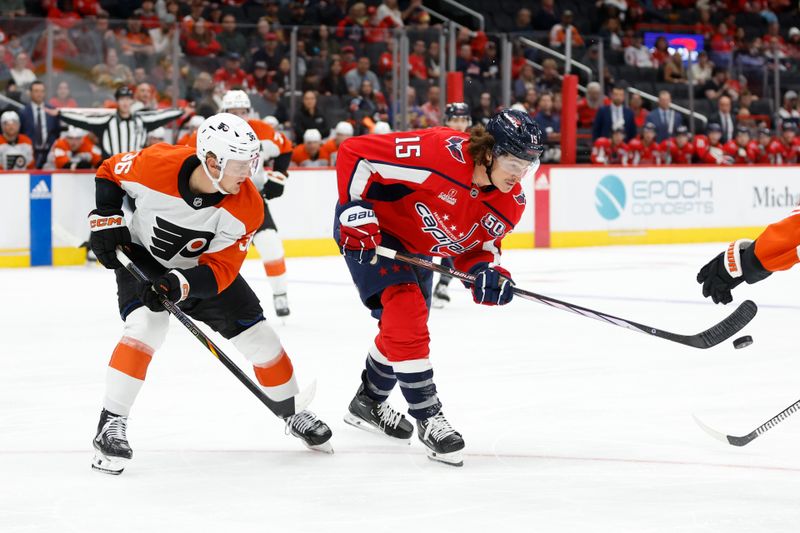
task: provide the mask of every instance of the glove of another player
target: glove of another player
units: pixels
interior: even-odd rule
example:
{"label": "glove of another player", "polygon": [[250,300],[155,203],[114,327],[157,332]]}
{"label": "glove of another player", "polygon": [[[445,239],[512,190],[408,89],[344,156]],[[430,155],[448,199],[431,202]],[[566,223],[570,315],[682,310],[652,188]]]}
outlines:
{"label": "glove of another player", "polygon": [[721,253],[704,266],[697,275],[697,282],[703,284],[702,291],[704,297],[711,297],[714,303],[729,304],[732,300],[731,290],[746,280],[750,285],[768,277],[772,273],[765,269],[755,255],[755,247],[752,240],[741,239],[730,244],[726,252]]}
{"label": "glove of another player", "polygon": [[504,268],[485,262],[481,262],[470,268],[469,273],[475,276],[475,280],[471,287],[473,298],[476,303],[484,305],[504,305],[508,303],[512,300],[514,294],[512,289],[514,285],[509,272]]}
{"label": "glove of another player", "polygon": [[89,223],[91,232],[89,241],[90,247],[100,263],[106,268],[111,269],[122,268],[122,264],[116,258],[116,247],[131,243],[131,235],[126,223],[122,209],[95,209],[89,213]]}
{"label": "glove of another player", "polygon": [[176,270],[171,270],[164,275],[156,279],[150,284],[141,284],[139,296],[143,304],[149,309],[156,312],[163,311],[164,307],[159,299],[162,295],[168,300],[177,303],[186,299],[189,293],[189,283],[180,271]]}
{"label": "glove of another player", "polygon": [[262,190],[261,194],[264,200],[267,201],[281,196],[284,192],[285,182],[287,178],[284,174],[278,171],[270,170],[265,170],[265,176],[267,180]]}
{"label": "glove of another player", "polygon": [[376,253],[376,248],[381,242],[381,234],[377,218],[369,203],[361,201],[347,203],[339,216],[340,226],[339,242],[342,254],[362,264],[371,262]]}

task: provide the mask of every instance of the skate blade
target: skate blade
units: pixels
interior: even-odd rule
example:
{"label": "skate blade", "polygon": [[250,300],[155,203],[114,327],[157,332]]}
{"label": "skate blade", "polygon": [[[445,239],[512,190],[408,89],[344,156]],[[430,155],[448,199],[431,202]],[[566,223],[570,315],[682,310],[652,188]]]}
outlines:
{"label": "skate blade", "polygon": [[430,449],[426,449],[428,459],[452,466],[459,467],[463,467],[463,450],[447,453],[438,453]]}
{"label": "skate blade", "polygon": [[304,443],[308,449],[317,452],[328,454],[333,454],[334,452],[332,446],[328,440],[327,442],[317,445],[312,445],[304,442]]}
{"label": "skate blade", "polygon": [[344,422],[352,426],[370,433],[378,435],[392,442],[410,445],[411,441],[411,438],[406,439],[390,436],[378,428],[360,418],[357,417],[348,412],[344,417]]}
{"label": "skate blade", "polygon": [[108,457],[97,450],[93,459],[91,466],[93,470],[103,473],[113,475],[120,475],[123,471],[129,459],[114,457]]}

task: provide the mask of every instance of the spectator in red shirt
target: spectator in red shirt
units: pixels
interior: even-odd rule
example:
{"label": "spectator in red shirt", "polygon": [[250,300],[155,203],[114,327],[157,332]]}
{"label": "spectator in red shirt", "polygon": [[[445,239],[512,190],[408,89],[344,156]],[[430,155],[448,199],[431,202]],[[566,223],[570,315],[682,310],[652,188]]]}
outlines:
{"label": "spectator in red shirt", "polygon": [[348,73],[349,71],[354,69],[357,65],[355,58],[355,50],[353,46],[348,45],[341,48],[341,52],[342,74],[344,75]]}
{"label": "spectator in red shirt", "polygon": [[161,24],[159,17],[154,8],[155,7],[154,0],[143,0],[141,7],[134,12],[134,16],[138,17],[141,20],[143,28],[148,31],[152,29],[159,28]]}
{"label": "spectator in red shirt", "polygon": [[426,57],[425,58],[426,46],[425,41],[421,39],[414,41],[413,52],[409,55],[410,73],[413,77],[422,80],[427,80],[428,76],[427,67],[425,63]]}
{"label": "spectator in red shirt", "polygon": [[221,52],[221,46],[216,40],[212,32],[208,31],[206,27],[206,23],[204,19],[200,18],[193,25],[192,30],[186,40],[186,53],[188,56],[203,57],[214,57]]}
{"label": "spectator in red shirt", "polygon": [[77,107],[77,103],[75,99],[70,96],[70,90],[68,82],[64,81],[60,81],[56,89],[56,95],[51,98],[48,103],[55,108],[72,108]]}
{"label": "spectator in red shirt", "polygon": [[645,124],[649,112],[643,105],[643,101],[640,95],[634,93],[630,95],[629,106],[634,114],[634,118],[637,128],[641,129]]}
{"label": "spectator in red shirt", "polygon": [[723,22],[718,25],[716,30],[711,39],[711,61],[718,67],[727,68],[731,65],[732,53],[734,46],[734,41],[729,32],[728,26]]}
{"label": "spectator in red shirt", "polygon": [[668,48],[668,42],[665,36],[659,36],[656,40],[653,53],[652,51],[651,58],[655,67],[659,67],[665,64],[669,60],[670,54]]}
{"label": "spectator in red shirt", "polygon": [[586,96],[580,99],[577,104],[577,111],[579,127],[584,128],[591,128],[593,122],[598,109],[603,106],[611,104],[610,99],[602,94],[599,82],[590,82],[587,86],[587,91]]}
{"label": "spectator in red shirt", "polygon": [[368,21],[366,6],[363,2],[356,2],[348,9],[348,15],[337,24],[336,34],[338,38],[343,39],[352,44],[356,44],[361,43],[364,39],[365,31],[365,26]]}
{"label": "spectator in red shirt", "polygon": [[247,89],[247,75],[244,70],[240,68],[241,62],[241,58],[238,53],[232,52],[227,55],[224,62],[224,66],[219,68],[215,73],[213,79],[216,84],[223,84],[226,90],[230,90],[235,87]]}

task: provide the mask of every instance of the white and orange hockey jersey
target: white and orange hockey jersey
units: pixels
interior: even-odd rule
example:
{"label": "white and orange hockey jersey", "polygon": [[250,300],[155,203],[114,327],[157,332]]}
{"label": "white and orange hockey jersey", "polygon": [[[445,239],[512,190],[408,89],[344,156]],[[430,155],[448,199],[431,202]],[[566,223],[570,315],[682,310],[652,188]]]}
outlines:
{"label": "white and orange hockey jersey", "polygon": [[9,170],[14,170],[31,169],[35,167],[33,144],[30,138],[23,134],[19,134],[16,140],[10,142],[4,135],[0,135],[0,169]]}
{"label": "white and orange hockey jersey", "polygon": [[165,267],[181,269],[191,286],[191,297],[207,297],[221,292],[231,284],[237,275],[246,256],[252,236],[262,223],[264,214],[263,201],[250,179],[244,182],[238,194],[233,195],[193,193],[189,186],[190,175],[201,165],[194,148],[160,143],[139,151],[115,155],[103,162],[96,175],[98,208],[119,209],[122,203],[122,190],[134,200],[136,208],[128,222],[133,242],[142,246]]}

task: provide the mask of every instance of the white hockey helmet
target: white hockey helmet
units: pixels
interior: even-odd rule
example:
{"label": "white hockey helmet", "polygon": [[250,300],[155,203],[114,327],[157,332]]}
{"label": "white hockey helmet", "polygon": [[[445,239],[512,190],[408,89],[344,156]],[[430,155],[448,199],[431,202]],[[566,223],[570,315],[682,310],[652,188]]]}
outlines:
{"label": "white hockey helmet", "polygon": [[[258,168],[260,144],[253,129],[244,119],[229,113],[219,113],[206,119],[197,131],[197,147],[196,154],[215,189],[221,193],[228,194],[220,185],[227,167],[231,168],[235,164],[237,172],[244,171],[252,178]],[[216,158],[220,172],[219,177],[215,179],[210,173],[206,160],[209,153],[213,154]]]}
{"label": "white hockey helmet", "polygon": [[229,90],[223,95],[221,110],[223,112],[227,112],[232,109],[245,109],[249,111],[251,108],[251,102],[246,92],[242,90]]}
{"label": "white hockey helmet", "polygon": [[13,110],[9,110],[4,112],[0,116],[0,124],[8,122],[15,122],[20,123],[20,118],[17,112]]}
{"label": "white hockey helmet", "polygon": [[384,121],[379,121],[375,123],[372,133],[375,134],[387,134],[392,132],[390,125]]}
{"label": "white hockey helmet", "polygon": [[322,139],[321,134],[318,129],[312,128],[305,131],[303,137],[303,143],[316,142],[321,142]]}
{"label": "white hockey helmet", "polygon": [[65,137],[70,138],[82,138],[86,136],[88,132],[86,130],[70,125],[66,132]]}

